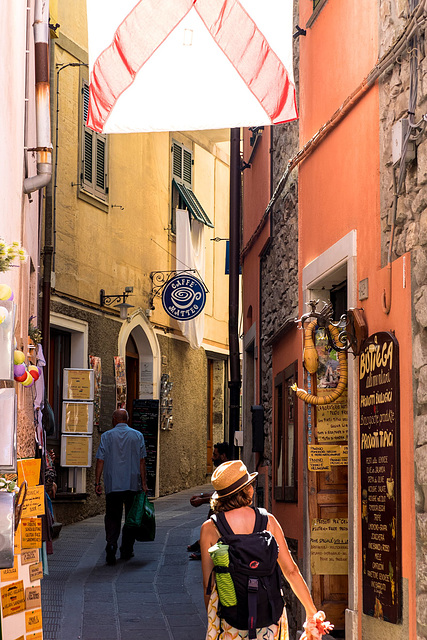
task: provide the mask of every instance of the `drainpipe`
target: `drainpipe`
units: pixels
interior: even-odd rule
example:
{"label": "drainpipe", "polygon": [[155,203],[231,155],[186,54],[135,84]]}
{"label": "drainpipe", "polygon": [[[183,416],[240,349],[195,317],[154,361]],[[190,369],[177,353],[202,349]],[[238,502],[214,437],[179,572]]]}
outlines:
{"label": "drainpipe", "polygon": [[36,99],[37,161],[37,175],[25,178],[23,188],[24,193],[28,194],[43,188],[50,182],[52,174],[52,149],[50,125],[50,97],[49,74],[49,0],[35,0],[34,21],[35,61]]}
{"label": "drainpipe", "polygon": [[229,440],[231,451],[237,454],[237,450],[234,446],[234,432],[239,430],[240,418],[240,390],[241,386],[239,340],[238,322],[239,302],[240,241],[241,226],[240,221],[241,195],[240,137],[240,128],[232,128],[231,132],[230,157],[230,228],[229,235],[230,241],[229,250],[230,254],[229,259],[230,263],[229,270],[229,341],[230,363],[229,400]]}

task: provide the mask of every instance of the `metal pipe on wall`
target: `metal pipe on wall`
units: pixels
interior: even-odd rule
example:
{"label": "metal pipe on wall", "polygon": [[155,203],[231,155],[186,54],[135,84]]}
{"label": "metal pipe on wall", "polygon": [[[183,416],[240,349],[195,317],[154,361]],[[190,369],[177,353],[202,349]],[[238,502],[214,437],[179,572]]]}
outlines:
{"label": "metal pipe on wall", "polygon": [[29,194],[44,187],[50,182],[52,174],[52,149],[50,123],[50,95],[49,72],[49,0],[36,0],[34,14],[35,77],[36,85],[36,106],[37,158],[37,175],[25,178],[23,187],[24,193]]}
{"label": "metal pipe on wall", "polygon": [[229,440],[231,451],[235,454],[234,439],[234,432],[239,430],[240,420],[240,397],[241,381],[238,324],[239,302],[240,243],[241,225],[241,170],[240,147],[240,128],[231,128],[230,145],[230,225],[229,236],[230,240],[229,253],[229,335],[230,367],[229,394]]}

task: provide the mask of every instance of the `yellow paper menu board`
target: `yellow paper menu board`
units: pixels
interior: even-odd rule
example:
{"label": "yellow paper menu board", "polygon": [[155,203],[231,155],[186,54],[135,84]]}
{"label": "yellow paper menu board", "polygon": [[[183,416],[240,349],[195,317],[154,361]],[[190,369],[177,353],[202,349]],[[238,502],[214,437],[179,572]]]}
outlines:
{"label": "yellow paper menu board", "polygon": [[26,627],[26,633],[31,632],[42,628],[42,609],[27,610],[25,613]]}
{"label": "yellow paper menu board", "polygon": [[93,429],[93,403],[77,402],[63,402],[63,426],[62,431],[65,433],[92,433]]}
{"label": "yellow paper menu board", "polygon": [[64,379],[63,392],[65,400],[93,400],[94,386],[94,374],[93,369],[64,369]]}
{"label": "yellow paper menu board", "polygon": [[310,540],[311,550],[311,568],[313,575],[346,575],[348,571],[348,519],[314,519],[312,523]]}
{"label": "yellow paper menu board", "polygon": [[61,437],[61,466],[66,467],[90,467],[92,462],[91,460],[92,454],[92,436],[85,436],[65,435],[64,433]]}
{"label": "yellow paper menu board", "polygon": [[1,588],[1,599],[3,618],[20,612],[25,610],[25,595],[23,581],[21,580]]}
{"label": "yellow paper menu board", "polygon": [[29,487],[39,485],[40,481],[40,475],[41,459],[30,458],[18,460],[18,485],[20,486],[25,479]]}
{"label": "yellow paper menu board", "polygon": [[28,488],[25,500],[23,504],[22,513],[22,517],[35,517],[40,515],[44,515],[45,511],[45,504],[44,485],[39,485]]}
{"label": "yellow paper menu board", "polygon": [[330,470],[332,466],[348,465],[348,445],[308,445],[308,467],[310,471],[325,471]]}
{"label": "yellow paper menu board", "polygon": [[28,549],[41,548],[42,544],[42,520],[39,518],[21,518],[22,528],[22,549]]}
{"label": "yellow paper menu board", "polygon": [[18,559],[16,555],[14,557],[14,563],[12,568],[10,568],[4,569],[0,571],[0,581],[3,582],[7,582],[14,581],[18,580]]}

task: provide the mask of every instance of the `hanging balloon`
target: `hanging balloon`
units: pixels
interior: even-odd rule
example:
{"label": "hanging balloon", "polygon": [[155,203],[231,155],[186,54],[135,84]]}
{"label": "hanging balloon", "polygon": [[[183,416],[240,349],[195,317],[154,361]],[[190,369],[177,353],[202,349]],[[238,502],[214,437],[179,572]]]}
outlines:
{"label": "hanging balloon", "polygon": [[33,384],[34,383],[34,379],[33,378],[29,372],[27,372],[26,377],[21,383],[24,386],[29,386]]}
{"label": "hanging balloon", "polygon": [[13,299],[13,294],[12,290],[10,286],[6,284],[0,284],[0,300],[9,300]]}
{"label": "hanging balloon", "polygon": [[40,376],[39,369],[38,367],[34,365],[30,365],[28,369],[29,372],[35,381],[38,380],[39,376]]}
{"label": "hanging balloon", "polygon": [[24,382],[27,378],[27,371],[25,370],[24,374],[23,374],[20,376],[14,376],[14,380],[17,382]]}
{"label": "hanging balloon", "polygon": [[14,375],[15,377],[19,377],[24,375],[24,372],[26,375],[26,367],[24,363],[20,364],[15,364],[14,367]]}
{"label": "hanging balloon", "polygon": [[14,353],[14,364],[16,364],[16,365],[24,363],[25,359],[25,355],[22,351],[18,350],[15,350]]}

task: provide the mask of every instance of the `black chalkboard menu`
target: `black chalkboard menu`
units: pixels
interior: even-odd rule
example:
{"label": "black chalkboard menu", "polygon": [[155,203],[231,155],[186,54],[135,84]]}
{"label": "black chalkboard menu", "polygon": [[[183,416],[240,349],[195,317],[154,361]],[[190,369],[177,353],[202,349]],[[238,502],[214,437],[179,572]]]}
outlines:
{"label": "black chalkboard menu", "polygon": [[155,496],[157,459],[157,451],[159,420],[159,400],[153,399],[133,399],[132,427],[142,433],[144,437],[147,453],[146,461],[147,473],[147,482],[150,496]]}
{"label": "black chalkboard menu", "polygon": [[380,332],[368,337],[359,361],[360,450],[361,460],[361,492],[362,502],[361,517],[363,565],[363,613],[393,623],[398,623],[401,618],[402,595],[401,590],[401,532],[400,509],[400,431],[399,344],[392,333]]}

